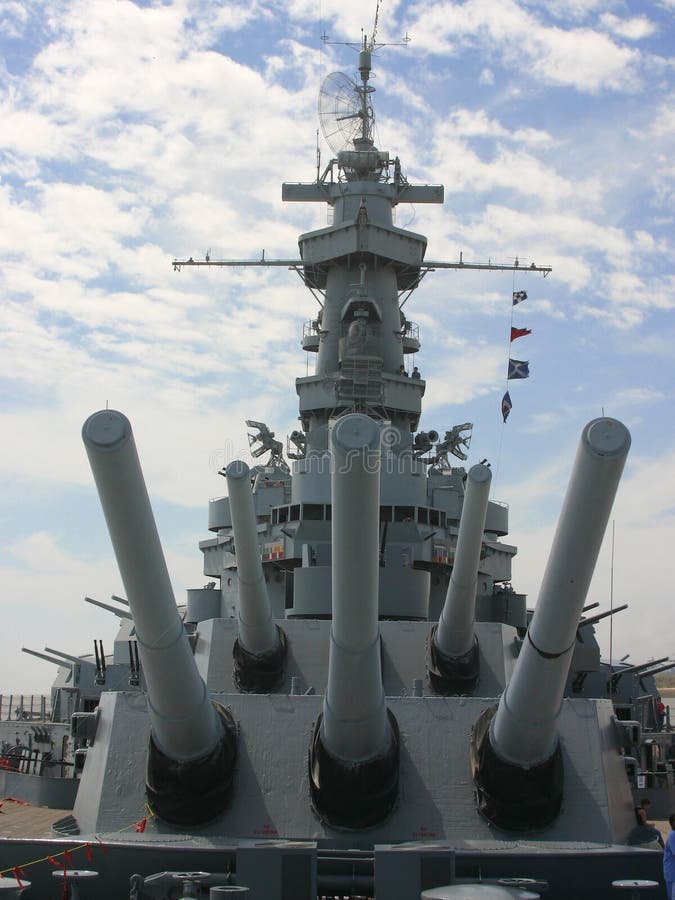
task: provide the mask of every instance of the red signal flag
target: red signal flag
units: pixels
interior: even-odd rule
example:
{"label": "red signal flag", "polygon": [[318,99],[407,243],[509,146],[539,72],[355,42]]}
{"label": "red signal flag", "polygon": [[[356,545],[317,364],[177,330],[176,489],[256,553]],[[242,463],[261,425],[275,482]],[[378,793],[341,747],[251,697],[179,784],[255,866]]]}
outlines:
{"label": "red signal flag", "polygon": [[511,326],[511,336],[510,338],[511,342],[517,338],[531,334],[531,329],[522,328],[518,328]]}

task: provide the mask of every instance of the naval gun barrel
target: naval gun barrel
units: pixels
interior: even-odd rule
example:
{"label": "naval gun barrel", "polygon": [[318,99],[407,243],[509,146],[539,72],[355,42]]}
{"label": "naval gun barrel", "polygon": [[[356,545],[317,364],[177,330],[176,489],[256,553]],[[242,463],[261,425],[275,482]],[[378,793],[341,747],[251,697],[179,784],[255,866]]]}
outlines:
{"label": "naval gun barrel", "polygon": [[87,596],[84,599],[86,602],[110,612],[119,618],[132,619],[131,613],[126,609],[117,608],[111,605]]}
{"label": "naval gun barrel", "polygon": [[429,642],[428,668],[431,685],[439,694],[465,693],[474,688],[479,676],[479,657],[478,644],[474,630],[477,580],[492,472],[485,464],[473,465],[468,473],[453,568],[443,610]]}
{"label": "naval gun barrel", "polygon": [[176,604],[129,421],[122,413],[110,409],[92,414],[83,425],[82,435],[131,611],[147,687],[147,698],[151,729],[150,752],[147,769],[147,788],[150,805],[159,816],[172,822],[190,824],[209,819],[222,810],[227,798],[234,756],[233,745],[234,725],[228,712],[210,702],[205,683],[200,676]]}
{"label": "naval gun barrel", "polygon": [[378,609],[379,575],[380,429],[373,419],[360,413],[340,417],[331,432],[332,470],[332,620],[330,638],[328,679],[322,714],[315,727],[310,753],[310,783],[313,802],[320,815],[336,827],[362,828],[378,823],[388,815],[396,801],[398,789],[398,732],[396,721],[386,708],[382,676]]}
{"label": "naval gun barrel", "polygon": [[[51,663],[60,667],[65,667],[72,664],[62,658],[56,658],[41,652],[22,647],[22,652]],[[78,659],[77,664],[84,662]]]}
{"label": "naval gun barrel", "polygon": [[651,660],[644,663],[625,667],[612,673],[609,683],[609,688],[612,693],[615,691],[621,678],[626,675],[633,675],[640,676],[647,673],[651,666],[656,666],[669,660],[667,656],[660,658]]}
{"label": "naval gun barrel", "polygon": [[652,666],[658,665],[667,661],[670,658],[666,656],[661,658],[651,660],[644,663],[628,666],[614,673],[614,677],[618,679],[623,675],[640,673],[648,669]]}
{"label": "naval gun barrel", "polygon": [[675,661],[670,661],[666,664],[658,667],[654,669],[650,669],[646,671],[641,672],[639,677],[650,677],[675,667]]}
{"label": "naval gun barrel", "polygon": [[51,647],[45,646],[44,649],[46,653],[52,654],[56,657],[60,657],[64,659],[66,664],[71,663],[78,665],[90,663],[90,661]]}
{"label": "naval gun barrel", "polygon": [[590,625],[594,625],[605,618],[610,617],[628,608],[628,604],[623,604],[623,605],[601,612],[589,617],[585,618],[579,622],[578,628],[586,627]]}
{"label": "naval gun barrel", "polygon": [[474,777],[482,810],[500,827],[523,828],[541,827],[556,818],[562,799],[562,758],[558,736],[558,721],[581,613],[630,445],[630,432],[621,422],[606,417],[590,421],[583,431],[535,609],[515,669],[496,710],[485,715],[474,728]]}
{"label": "naval gun barrel", "polygon": [[282,677],[286,645],[283,633],[274,623],[257,540],[257,523],[253,496],[250,484],[250,469],[244,461],[236,460],[226,468],[226,476],[234,536],[238,583],[238,638],[233,651],[235,664],[234,668],[235,680],[241,690],[263,692],[271,689]]}

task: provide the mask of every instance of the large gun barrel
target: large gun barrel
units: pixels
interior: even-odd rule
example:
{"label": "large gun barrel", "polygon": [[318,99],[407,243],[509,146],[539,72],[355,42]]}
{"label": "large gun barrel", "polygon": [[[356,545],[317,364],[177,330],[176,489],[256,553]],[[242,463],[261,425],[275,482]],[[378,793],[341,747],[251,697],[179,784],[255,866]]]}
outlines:
{"label": "large gun barrel", "polygon": [[668,661],[665,665],[659,666],[657,668],[644,671],[640,673],[640,677],[650,677],[668,670],[675,667],[675,661]]}
{"label": "large gun barrel", "polygon": [[641,676],[643,674],[647,674],[647,671],[652,667],[668,661],[668,656],[650,660],[644,663],[625,667],[612,673],[607,686],[612,694],[616,691],[620,680],[627,675]]}
{"label": "large gun barrel", "polygon": [[83,660],[82,658],[51,647],[45,646],[44,649],[46,653],[52,654],[56,657],[64,658],[65,664],[71,663],[81,665],[79,664],[90,662],[87,660]]}
{"label": "large gun barrel", "polygon": [[[176,604],[140,465],[130,422],[121,412],[105,410],[93,414],[84,423],[82,435],[130,607],[147,687],[152,737],[148,774],[148,796],[158,815],[171,821],[192,822],[212,817],[223,808],[229,783],[222,771],[230,769],[233,761],[229,717],[211,703],[204,682],[200,676]],[[185,808],[175,810],[182,786],[189,795],[190,771],[202,771],[201,785],[209,784],[203,776],[204,765],[217,772],[218,784],[210,784],[211,796],[187,797]]]}
{"label": "large gun barrel", "polygon": [[478,643],[474,632],[477,578],[491,481],[491,471],[486,465],[479,464],[473,466],[468,473],[453,568],[442,613],[430,639],[428,668],[431,685],[439,693],[466,693],[475,686],[479,675]]}
{"label": "large gun barrel", "polygon": [[226,474],[234,535],[238,582],[238,601],[237,610],[239,637],[234,649],[235,667],[235,679],[242,690],[263,691],[270,690],[283,674],[283,664],[285,653],[285,639],[280,629],[274,624],[257,539],[256,517],[253,497],[250,485],[250,469],[244,461],[236,460],[227,467]]}
{"label": "large gun barrel", "polygon": [[87,596],[84,599],[86,602],[110,612],[119,618],[132,619],[132,614],[126,609],[118,608],[111,605]]}
{"label": "large gun barrel", "polygon": [[581,613],[630,444],[629,430],[616,419],[600,418],[592,421],[584,428],[534,614],[511,679],[501,698],[496,712],[487,725],[485,721],[475,730],[477,758],[474,774],[484,811],[497,823],[510,827],[537,827],[551,821],[557,815],[562,799],[562,765],[557,726]]}
{"label": "large gun barrel", "polygon": [[[64,667],[73,664],[61,658],[56,658],[41,652],[22,647],[22,652],[51,663],[60,667]],[[78,660],[78,664],[83,661]]]}
{"label": "large gun barrel", "polygon": [[328,680],[321,717],[315,729],[310,756],[310,780],[313,802],[321,814],[333,824],[348,827],[366,827],[382,820],[394,806],[398,788],[398,735],[395,721],[386,708],[382,677],[378,606],[379,572],[380,437],[378,425],[368,415],[352,414],[339,419],[331,434],[332,464],[332,619],[330,642]]}
{"label": "large gun barrel", "polygon": [[628,604],[623,604],[623,605],[596,614],[586,618],[579,622],[578,628],[586,627],[590,625],[594,625],[605,618],[610,617],[628,608]]}
{"label": "large gun barrel", "polygon": [[651,667],[662,663],[668,661],[669,657],[664,657],[650,660],[644,663],[628,666],[614,673],[614,677],[618,679],[622,676],[628,674],[635,674],[643,672]]}

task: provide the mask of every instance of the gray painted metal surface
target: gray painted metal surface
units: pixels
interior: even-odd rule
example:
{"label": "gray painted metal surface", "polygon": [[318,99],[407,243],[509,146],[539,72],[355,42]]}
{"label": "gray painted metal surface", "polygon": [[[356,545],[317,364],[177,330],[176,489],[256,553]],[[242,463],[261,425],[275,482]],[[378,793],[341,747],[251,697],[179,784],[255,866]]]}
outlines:
{"label": "gray painted metal surface", "polygon": [[630,444],[630,436],[626,427],[616,420],[603,418],[591,421],[583,431],[548,562],[544,574],[538,603],[512,679],[506,689],[491,727],[491,736],[495,750],[500,757],[519,765],[535,765],[550,757],[557,743],[556,720],[562,699],[579,621]]}
{"label": "gray painted metal surface", "polygon": [[251,653],[258,654],[274,650],[277,645],[277,634],[272,621],[272,615],[257,540],[257,525],[253,497],[250,487],[249,467],[241,461],[235,461],[229,465],[226,471],[236,550],[239,590],[239,601],[237,611],[239,637],[244,648]]}
{"label": "gray painted metal surface", "polygon": [[141,469],[130,424],[124,415],[112,410],[93,413],[83,426],[83,438],[134,620],[135,631],[150,696],[149,712],[153,725],[153,735],[159,747],[172,758],[191,759],[202,756],[214,747],[220,736],[219,723],[206,694],[205,686],[197,671],[186,633],[176,607],[174,596]]}
{"label": "gray painted metal surface", "polygon": [[440,651],[450,657],[462,656],[470,651],[474,641],[474,631],[477,575],[480,562],[491,478],[491,471],[484,465],[472,466],[467,475],[466,492],[457,541],[457,551],[444,608],[439,619],[436,640]]}
{"label": "gray painted metal surface", "polygon": [[[388,703],[399,723],[402,738],[401,787],[398,807],[389,820],[364,833],[341,833],[324,825],[310,809],[306,770],[311,729],[322,709],[321,695],[211,695],[232,710],[241,730],[235,787],[230,807],[215,821],[198,829],[199,836],[213,840],[229,836],[251,839],[264,836],[290,840],[329,840],[339,847],[369,848],[376,843],[440,840],[461,847],[488,847],[505,850],[519,843],[518,835],[495,832],[476,810],[467,749],[472,728],[481,711],[495,702],[491,698],[388,697]],[[564,808],[556,823],[540,835],[529,835],[526,842],[533,849],[541,842],[548,848],[580,843],[606,846],[625,842],[634,823],[633,803],[621,760],[617,753],[612,707],[608,701],[564,701],[560,725],[566,775]],[[144,816],[145,804],[143,774],[149,728],[146,703],[138,694],[112,694],[102,697],[99,731],[89,753],[74,812],[83,834],[111,835]],[[177,833],[176,829],[156,821],[141,839],[149,841]],[[610,794],[606,786],[615,780],[617,786]]]}

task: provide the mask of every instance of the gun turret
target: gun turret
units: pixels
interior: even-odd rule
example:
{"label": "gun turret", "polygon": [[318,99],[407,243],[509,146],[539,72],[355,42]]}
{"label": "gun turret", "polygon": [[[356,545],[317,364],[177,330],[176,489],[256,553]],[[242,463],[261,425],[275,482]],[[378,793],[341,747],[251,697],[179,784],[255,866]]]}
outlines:
{"label": "gun turret", "polygon": [[231,463],[226,470],[230,508],[232,519],[237,567],[239,595],[237,610],[239,635],[233,649],[234,661],[234,678],[242,691],[268,692],[282,678],[286,644],[283,632],[274,624],[257,540],[256,519],[253,496],[250,485],[250,470],[247,464],[239,460]]}
{"label": "gun turret", "polygon": [[486,465],[478,464],[469,469],[453,568],[444,606],[438,623],[432,632],[429,647],[428,669],[430,682],[435,691],[442,694],[465,693],[474,689],[479,676],[479,658],[478,643],[474,631],[477,577],[491,480],[491,471]]}
{"label": "gun turret", "polygon": [[398,789],[398,730],[395,719],[386,708],[382,677],[378,601],[379,569],[380,435],[376,422],[366,415],[352,414],[339,419],[331,434],[332,466],[332,610],[328,678],[322,714],[316,724],[310,752],[310,785],[313,803],[319,814],[334,826],[362,829],[382,821],[395,805]]}
{"label": "gun turret", "polygon": [[494,707],[482,714],[474,728],[472,743],[472,764],[481,812],[498,826],[511,829],[542,827],[556,818],[562,801],[562,761],[557,726],[581,613],[630,444],[630,433],[618,420],[603,418],[591,421],[583,430],[574,466],[544,576],[536,608],[512,676],[495,712]]}
{"label": "gun turret", "polygon": [[145,785],[150,806],[159,817],[176,824],[194,824],[211,819],[224,808],[228,796],[235,754],[235,725],[228,711],[211,703],[204,682],[200,676],[176,605],[128,418],[116,411],[106,410],[92,414],[83,425],[82,434],[131,611],[147,687],[151,734]]}

